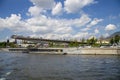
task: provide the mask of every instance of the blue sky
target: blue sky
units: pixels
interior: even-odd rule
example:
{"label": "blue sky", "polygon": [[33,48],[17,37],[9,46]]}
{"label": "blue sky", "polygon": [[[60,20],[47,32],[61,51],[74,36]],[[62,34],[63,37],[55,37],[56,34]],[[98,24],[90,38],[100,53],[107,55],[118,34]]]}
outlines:
{"label": "blue sky", "polygon": [[113,33],[117,31],[120,31],[120,0],[0,0],[0,41],[6,40],[6,39],[10,38],[10,36],[14,34],[26,36],[37,37],[41,37],[49,39],[76,39],[80,40],[82,38],[88,38],[92,36],[95,36],[99,38],[101,36],[107,37],[108,36]]}

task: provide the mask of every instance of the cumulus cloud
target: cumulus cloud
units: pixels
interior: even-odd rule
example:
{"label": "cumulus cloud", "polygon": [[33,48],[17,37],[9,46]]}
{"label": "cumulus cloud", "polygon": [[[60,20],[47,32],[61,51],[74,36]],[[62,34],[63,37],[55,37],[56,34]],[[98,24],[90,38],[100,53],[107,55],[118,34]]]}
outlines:
{"label": "cumulus cloud", "polygon": [[61,14],[62,10],[62,6],[61,2],[60,2],[55,5],[55,6],[52,10],[52,15],[57,15]]}
{"label": "cumulus cloud", "polygon": [[72,32],[72,28],[70,27],[61,27],[57,29],[53,32],[60,34],[64,34]]}
{"label": "cumulus cloud", "polygon": [[98,31],[100,30],[96,29],[94,30],[95,34],[98,34],[100,32]]}
{"label": "cumulus cloud", "polygon": [[54,0],[31,0],[32,3],[36,6],[40,8],[47,9],[52,9],[52,7],[53,7],[55,3]]}
{"label": "cumulus cloud", "polygon": [[66,40],[71,38],[73,36],[71,34],[67,33],[63,35],[56,34],[54,33],[55,34],[51,33],[50,34],[46,34],[45,33],[44,38],[51,39],[52,38],[53,39],[57,39],[64,40],[65,39]]}
{"label": "cumulus cloud", "polygon": [[[16,15],[17,14],[11,14],[11,16],[9,17],[4,18],[0,18],[0,29],[8,29],[12,31],[14,34],[14,32],[17,33],[21,32],[24,33],[29,33],[27,34],[35,37],[40,37],[52,39],[80,39],[84,37],[85,38],[89,36],[91,34],[86,31],[90,29],[89,27],[83,28],[83,30],[81,28],[87,25],[87,24],[92,22],[92,19],[86,14],[82,14],[81,17],[73,19],[57,19],[45,16],[46,15],[42,15],[42,14],[36,17],[34,16],[30,18],[24,20],[22,19],[20,14]],[[98,29],[94,29],[96,30],[94,31],[96,34],[100,32],[99,31]],[[76,31],[75,27],[78,28],[80,29]],[[83,31],[85,32],[76,32],[78,31]]]}
{"label": "cumulus cloud", "polygon": [[102,36],[106,37],[111,36],[107,33],[106,33]]}
{"label": "cumulus cloud", "polygon": [[28,15],[33,16],[39,16],[41,14],[39,13],[43,11],[44,10],[36,6],[33,6],[29,8],[28,11]]}
{"label": "cumulus cloud", "polygon": [[21,26],[22,28],[24,24],[24,22],[19,20],[21,20],[21,15],[20,14],[16,15],[17,14],[11,14],[11,16],[9,17],[4,18],[6,19],[0,18],[0,29],[6,29],[4,28],[9,29],[15,32],[17,31],[21,31],[22,30]]}
{"label": "cumulus cloud", "polygon": [[91,23],[87,25],[87,27],[91,27],[96,25],[100,22],[104,20],[102,19],[100,19],[94,18],[93,21],[89,22]]}
{"label": "cumulus cloud", "polygon": [[79,32],[73,36],[74,38],[80,40],[82,38],[87,38],[90,34],[87,32]]}
{"label": "cumulus cloud", "polygon": [[107,31],[115,30],[116,29],[116,25],[112,24],[108,24],[105,28],[106,32]]}
{"label": "cumulus cloud", "polygon": [[[91,27],[94,26],[103,21],[103,19],[94,18],[90,18],[88,14],[82,13],[81,12],[80,17],[75,18],[75,17],[69,19],[64,17],[64,16],[68,15],[65,13],[75,13],[79,11],[83,8],[89,5],[94,3],[96,1],[92,0],[64,0],[64,4],[63,1],[59,2],[54,2],[57,0],[30,0],[33,4],[33,6],[30,6],[28,9],[27,16],[28,14],[29,18],[23,19],[22,20],[22,16],[19,14],[11,14],[11,16],[4,18],[0,18],[0,30],[7,29],[11,31],[13,33],[27,33],[27,35],[29,35],[33,37],[40,37],[52,39],[71,39],[76,38],[74,39],[79,39],[84,37],[85,38],[91,35],[96,35],[100,32],[98,31],[100,30],[96,29],[95,30]],[[105,29],[107,31],[115,30],[116,29],[116,25],[112,24],[110,24],[106,26]],[[61,15],[59,14],[64,13],[66,14],[62,17],[54,17],[57,15]],[[94,33],[91,33],[87,30],[91,30],[93,29],[93,32]],[[67,16],[67,17],[71,16],[71,14]],[[63,12],[64,11],[65,11],[67,12]]]}
{"label": "cumulus cloud", "polygon": [[66,0],[64,1],[65,9],[68,13],[74,13],[79,11],[84,7],[93,3],[94,3],[94,0]]}
{"label": "cumulus cloud", "polygon": [[21,19],[21,15],[12,14],[11,16],[4,19],[5,18],[0,18],[0,29],[8,29],[14,32],[19,33],[19,32],[26,33],[30,33],[30,35],[35,35],[33,34],[41,35],[45,37],[46,35],[46,38],[50,38],[50,35],[52,39],[54,35],[55,38],[59,37],[57,38],[61,37],[61,39],[63,35],[64,38],[70,38],[76,35],[77,38],[77,35],[75,34],[73,35],[74,32],[76,32],[74,28],[75,27],[79,27],[84,26],[91,21],[91,17],[90,19],[89,16],[85,14],[81,15],[81,17],[80,18],[70,19],[56,19],[48,17],[45,17],[47,16],[41,14],[40,16],[34,17],[34,16],[30,18],[23,20]]}
{"label": "cumulus cloud", "polygon": [[91,18],[86,14],[82,14],[82,16],[78,19],[76,19],[73,21],[72,22],[76,27],[80,27],[85,25],[91,21]]}
{"label": "cumulus cloud", "polygon": [[91,29],[89,28],[85,28],[81,29],[81,31],[87,31]]}
{"label": "cumulus cloud", "polygon": [[[95,18],[92,20],[91,19],[88,23],[90,24],[87,24],[85,28],[81,29],[81,31],[87,31],[91,29],[91,27],[97,25],[98,23],[103,21],[103,19],[99,19]],[[100,30],[96,29],[94,30],[95,34],[98,34],[100,32],[98,31]]]}

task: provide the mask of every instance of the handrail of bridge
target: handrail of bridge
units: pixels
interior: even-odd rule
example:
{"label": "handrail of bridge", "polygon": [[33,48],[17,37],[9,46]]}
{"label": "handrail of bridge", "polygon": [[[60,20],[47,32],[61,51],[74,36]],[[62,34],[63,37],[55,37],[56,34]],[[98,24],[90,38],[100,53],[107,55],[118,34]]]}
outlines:
{"label": "handrail of bridge", "polygon": [[[25,40],[32,41],[36,40],[37,41],[44,41],[57,42],[69,43],[73,42],[73,43],[77,41],[71,41],[65,40],[61,40],[49,39],[37,38],[25,37],[24,36],[12,35],[11,38],[16,39]],[[78,41],[76,42],[80,43],[82,42]]]}

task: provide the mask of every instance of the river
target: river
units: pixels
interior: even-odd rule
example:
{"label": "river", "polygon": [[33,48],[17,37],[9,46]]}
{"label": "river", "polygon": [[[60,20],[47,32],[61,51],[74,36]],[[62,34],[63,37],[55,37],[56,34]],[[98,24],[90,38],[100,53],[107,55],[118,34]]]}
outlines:
{"label": "river", "polygon": [[120,80],[120,56],[110,55],[52,55],[34,54],[16,53],[12,53],[0,52],[0,80]]}

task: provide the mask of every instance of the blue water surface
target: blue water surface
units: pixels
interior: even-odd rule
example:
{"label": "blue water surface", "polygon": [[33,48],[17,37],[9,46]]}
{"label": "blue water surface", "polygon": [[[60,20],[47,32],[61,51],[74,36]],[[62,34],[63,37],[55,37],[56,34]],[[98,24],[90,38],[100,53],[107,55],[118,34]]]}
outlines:
{"label": "blue water surface", "polygon": [[12,53],[0,52],[0,80],[120,80],[120,56],[116,55],[53,55],[35,54],[16,53]]}

